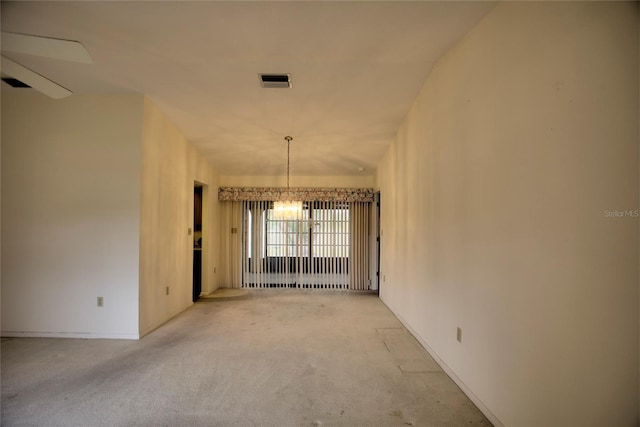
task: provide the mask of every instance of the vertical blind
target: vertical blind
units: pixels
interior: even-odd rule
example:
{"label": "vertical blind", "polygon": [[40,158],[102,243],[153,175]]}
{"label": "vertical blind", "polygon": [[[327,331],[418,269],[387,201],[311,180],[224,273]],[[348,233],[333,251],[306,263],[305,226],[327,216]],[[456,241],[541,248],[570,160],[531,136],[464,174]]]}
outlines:
{"label": "vertical blind", "polygon": [[223,219],[226,238],[223,244],[230,252],[223,258],[225,269],[233,273],[223,275],[223,286],[254,288],[278,288],[360,290],[369,289],[369,202],[346,202],[326,201],[304,202],[301,217],[291,220],[276,219],[273,214],[273,203],[268,201],[223,202]]}

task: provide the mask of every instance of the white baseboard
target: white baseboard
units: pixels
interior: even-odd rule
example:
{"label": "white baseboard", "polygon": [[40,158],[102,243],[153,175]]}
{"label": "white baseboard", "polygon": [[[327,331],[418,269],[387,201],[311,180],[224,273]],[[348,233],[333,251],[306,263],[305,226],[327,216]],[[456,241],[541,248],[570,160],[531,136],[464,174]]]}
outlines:
{"label": "white baseboard", "polygon": [[140,336],[139,334],[116,333],[102,333],[80,332],[31,332],[9,331],[1,331],[1,337],[22,338],[70,338],[93,339],[118,339],[139,340]]}
{"label": "white baseboard", "polygon": [[504,427],[504,425],[474,393],[466,385],[442,359],[438,355],[416,332],[400,314],[396,313],[380,296],[380,299],[383,303],[398,319],[403,325],[407,329],[443,370],[460,388],[466,396],[470,399],[495,427]]}

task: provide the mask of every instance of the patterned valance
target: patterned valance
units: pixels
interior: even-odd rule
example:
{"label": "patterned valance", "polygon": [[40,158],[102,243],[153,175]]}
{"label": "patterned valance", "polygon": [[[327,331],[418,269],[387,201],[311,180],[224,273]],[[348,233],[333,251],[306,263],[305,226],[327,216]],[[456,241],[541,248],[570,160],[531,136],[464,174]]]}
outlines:
{"label": "patterned valance", "polygon": [[305,202],[308,201],[361,202],[372,202],[374,199],[374,190],[365,188],[288,188],[268,187],[220,187],[218,197],[219,201],[277,201],[296,200]]}

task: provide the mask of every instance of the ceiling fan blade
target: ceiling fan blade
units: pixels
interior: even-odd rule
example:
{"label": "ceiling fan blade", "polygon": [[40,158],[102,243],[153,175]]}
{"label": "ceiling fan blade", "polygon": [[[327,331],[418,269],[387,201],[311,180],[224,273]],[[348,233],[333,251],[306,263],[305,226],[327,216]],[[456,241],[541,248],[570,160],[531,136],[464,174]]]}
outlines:
{"label": "ceiling fan blade", "polygon": [[1,32],[1,50],[7,52],[19,53],[61,60],[91,64],[93,62],[88,52],[83,45],[76,41],[66,40],[5,32]]}
{"label": "ceiling fan blade", "polygon": [[64,98],[71,95],[72,92],[52,81],[36,73],[8,58],[2,55],[0,67],[2,72],[27,84],[33,88],[50,97],[56,99]]}

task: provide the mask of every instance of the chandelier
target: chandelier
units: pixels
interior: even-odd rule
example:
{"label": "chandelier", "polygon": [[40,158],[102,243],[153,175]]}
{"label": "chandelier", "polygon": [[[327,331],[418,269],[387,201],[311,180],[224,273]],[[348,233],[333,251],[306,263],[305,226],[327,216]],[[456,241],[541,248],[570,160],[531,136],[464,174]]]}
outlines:
{"label": "chandelier", "polygon": [[293,139],[291,136],[285,136],[285,140],[287,143],[287,183],[286,200],[274,201],[273,214],[274,219],[287,220],[301,219],[302,210],[303,208],[302,201],[292,201],[291,198],[289,189],[290,177],[290,144]]}

